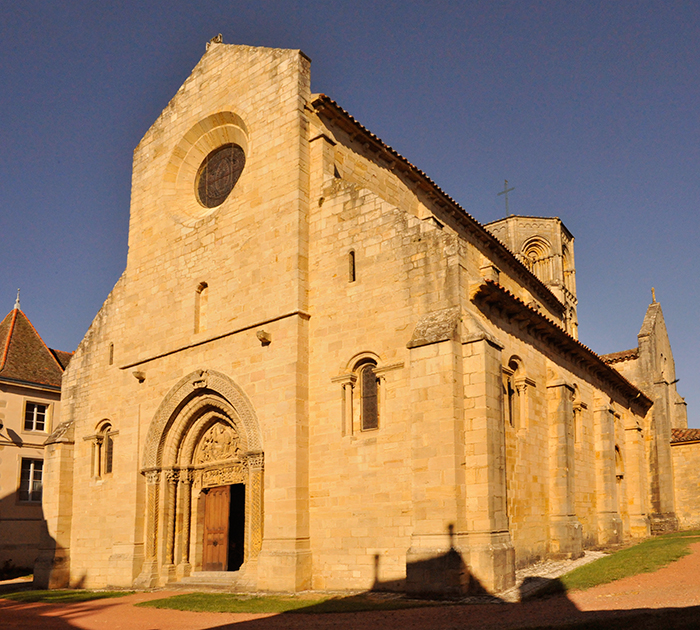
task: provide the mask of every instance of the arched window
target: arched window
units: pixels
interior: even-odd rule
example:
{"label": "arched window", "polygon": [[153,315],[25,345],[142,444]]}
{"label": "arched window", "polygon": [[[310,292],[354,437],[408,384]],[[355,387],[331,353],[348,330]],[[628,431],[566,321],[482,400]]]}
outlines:
{"label": "arched window", "polygon": [[537,276],[541,281],[546,282],[550,281],[553,276],[553,271],[551,262],[552,254],[552,249],[550,244],[544,238],[535,235],[523,244],[521,252],[523,262],[533,274]]}
{"label": "arched window", "polygon": [[370,431],[379,429],[380,417],[388,411],[385,407],[389,399],[385,394],[387,385],[387,374],[404,367],[403,362],[388,364],[384,363],[378,355],[372,352],[364,351],[353,356],[345,365],[344,372],[331,378],[331,382],[340,385],[340,418],[341,436],[352,436],[364,431]]}
{"label": "arched window", "polygon": [[367,361],[359,367],[361,409],[360,413],[361,419],[361,431],[370,430],[378,428],[378,379],[375,372],[377,366],[375,362],[371,361]]}
{"label": "arched window", "polygon": [[535,386],[535,381],[528,377],[521,359],[515,355],[509,359],[508,364],[502,367],[503,380],[502,385],[503,401],[502,399],[503,421],[517,430],[527,429],[529,422],[528,388]]}
{"label": "arched window", "polygon": [[518,428],[520,413],[520,397],[516,381],[521,374],[519,359],[512,357],[509,361],[507,367],[503,367],[503,375],[504,413],[505,419],[511,427]]}
{"label": "arched window", "polygon": [[114,438],[118,433],[113,428],[109,421],[103,421],[98,426],[96,434],[85,439],[93,441],[93,477],[100,479],[112,473],[113,469],[114,451]]}
{"label": "arched window", "polygon": [[620,448],[618,445],[615,445],[615,464],[616,476],[617,480],[622,480],[624,477],[624,464]]}

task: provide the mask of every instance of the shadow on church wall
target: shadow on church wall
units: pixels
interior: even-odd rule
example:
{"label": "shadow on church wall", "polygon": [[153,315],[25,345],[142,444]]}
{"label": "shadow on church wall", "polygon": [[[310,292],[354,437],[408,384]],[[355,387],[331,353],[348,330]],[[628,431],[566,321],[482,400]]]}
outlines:
{"label": "shadow on church wall", "polygon": [[[25,588],[58,588],[62,587],[83,588],[87,575],[85,574],[68,585],[67,554],[49,533],[41,503],[28,503],[19,501],[18,491],[13,491],[0,499],[0,582],[18,577],[33,574],[33,582],[26,583]],[[0,593],[4,591],[0,583]]]}
{"label": "shadow on church wall", "polygon": [[0,498],[0,580],[12,579],[24,575],[31,574],[39,549],[41,537],[46,525],[41,503],[27,503],[19,501],[18,492],[14,491]]}

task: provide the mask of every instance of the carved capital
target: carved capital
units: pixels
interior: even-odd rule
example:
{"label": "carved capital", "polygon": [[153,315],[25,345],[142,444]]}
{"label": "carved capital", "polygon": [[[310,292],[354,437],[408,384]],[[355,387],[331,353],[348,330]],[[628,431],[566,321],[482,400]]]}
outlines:
{"label": "carved capital", "polygon": [[186,485],[191,485],[193,481],[193,471],[190,469],[181,469],[179,472],[179,481]]}
{"label": "carved capital", "polygon": [[155,485],[159,484],[161,471],[159,470],[148,470],[143,472],[145,477],[147,485]]}
{"label": "carved capital", "polygon": [[347,373],[331,378],[331,382],[340,384],[344,387],[347,386],[354,387],[357,380],[357,375],[354,373]]}
{"label": "carved capital", "polygon": [[180,471],[175,469],[170,469],[165,472],[166,479],[169,484],[174,484],[178,483]]}
{"label": "carved capital", "polygon": [[254,469],[264,469],[264,453],[260,452],[255,453],[247,453],[247,463],[249,468]]}

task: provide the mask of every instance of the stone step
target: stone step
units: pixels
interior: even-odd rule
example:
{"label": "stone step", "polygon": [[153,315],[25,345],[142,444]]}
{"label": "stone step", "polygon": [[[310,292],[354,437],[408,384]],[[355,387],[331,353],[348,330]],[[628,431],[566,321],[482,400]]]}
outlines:
{"label": "stone step", "polygon": [[199,590],[233,592],[248,592],[253,589],[253,585],[248,577],[244,573],[237,571],[228,572],[208,571],[195,572],[177,582],[172,582],[168,583],[168,588],[187,590]]}

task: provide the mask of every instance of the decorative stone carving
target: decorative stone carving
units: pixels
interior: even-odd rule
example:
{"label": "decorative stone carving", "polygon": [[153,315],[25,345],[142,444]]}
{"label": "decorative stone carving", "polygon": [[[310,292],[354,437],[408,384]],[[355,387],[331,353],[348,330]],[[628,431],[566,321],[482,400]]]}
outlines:
{"label": "decorative stone carving", "polygon": [[235,464],[227,466],[208,469],[201,471],[201,486],[206,488],[239,483],[245,483],[247,475],[246,467],[242,464]]}
{"label": "decorative stone carving", "polygon": [[263,469],[264,465],[264,454],[261,452],[257,453],[248,453],[246,458],[247,464],[250,469]]}
{"label": "decorative stone carving", "polygon": [[194,464],[202,464],[235,458],[240,458],[239,434],[233,427],[221,423],[217,423],[210,428],[203,436],[197,448],[194,460]]}
{"label": "decorative stone carving", "polygon": [[205,370],[197,370],[192,376],[192,386],[196,389],[206,388],[208,383],[208,372]]}
{"label": "decorative stone carving", "polygon": [[183,469],[178,472],[180,473],[179,478],[180,482],[187,485],[191,485],[193,481],[193,471],[189,469]]}
{"label": "decorative stone carving", "polygon": [[159,483],[160,479],[160,472],[162,471],[156,470],[148,470],[143,473],[146,479],[147,485],[155,485]]}
{"label": "decorative stone carving", "polygon": [[199,387],[195,387],[195,383],[210,390],[216,391],[221,398],[231,405],[241,423],[237,428],[245,435],[247,449],[262,450],[262,438],[259,425],[251,403],[240,388],[225,375],[213,370],[197,370],[181,379],[166,396],[159,407],[150,425],[147,436],[142,469],[153,468],[161,464],[161,448],[165,435],[166,427],[175,414],[182,412],[181,406]]}

